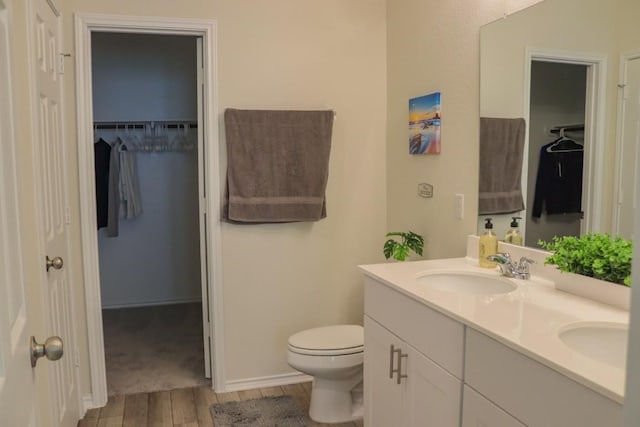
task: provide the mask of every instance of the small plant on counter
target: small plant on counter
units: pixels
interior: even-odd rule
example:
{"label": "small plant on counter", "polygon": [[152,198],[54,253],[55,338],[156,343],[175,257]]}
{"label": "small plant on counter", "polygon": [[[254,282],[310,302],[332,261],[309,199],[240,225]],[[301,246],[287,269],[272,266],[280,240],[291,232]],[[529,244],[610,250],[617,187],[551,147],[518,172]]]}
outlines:
{"label": "small plant on counter", "polygon": [[[386,237],[392,237],[385,242],[383,250],[384,254],[387,260],[391,257],[399,261],[405,261],[411,250],[418,255],[423,255],[424,238],[420,235],[410,231],[408,232],[390,232],[386,234]],[[401,242],[394,239],[395,237],[401,237]]]}
{"label": "small plant on counter", "polygon": [[552,242],[538,241],[538,245],[544,249],[554,253],[545,259],[545,264],[551,264],[556,265],[560,271],[574,273],[631,287],[632,242],[619,237],[612,237],[607,234],[592,233],[579,237],[567,236],[561,237],[555,236]]}

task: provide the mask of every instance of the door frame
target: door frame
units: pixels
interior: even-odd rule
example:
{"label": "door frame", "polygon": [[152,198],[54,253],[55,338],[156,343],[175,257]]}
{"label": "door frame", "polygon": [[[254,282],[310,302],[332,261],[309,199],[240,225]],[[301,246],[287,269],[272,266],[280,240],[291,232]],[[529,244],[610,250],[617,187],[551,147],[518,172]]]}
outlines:
{"label": "door frame", "polygon": [[[581,225],[581,234],[589,232],[602,232],[602,192],[604,173],[604,144],[595,142],[605,140],[606,89],[607,67],[607,56],[605,55],[542,49],[527,48],[525,52],[524,83],[524,116],[528,125],[530,116],[531,80],[531,65],[533,61],[551,62],[578,65],[583,65],[587,67],[587,87],[585,113],[585,127],[583,181],[583,204],[584,218]],[[527,193],[528,163],[529,131],[527,124],[525,132],[525,145],[524,149],[522,181],[523,195],[526,201]]]}
{"label": "door frame", "polygon": [[107,391],[99,272],[95,192],[94,152],[86,141],[93,141],[93,107],[91,53],[91,32],[116,32],[146,34],[187,35],[202,37],[204,50],[204,66],[205,86],[203,104],[204,119],[202,125],[205,136],[204,168],[207,173],[206,197],[207,261],[209,292],[202,298],[208,298],[210,314],[209,332],[212,342],[212,388],[218,391],[224,391],[226,382],[223,327],[222,294],[221,229],[220,221],[221,213],[219,147],[216,55],[217,51],[216,20],[207,20],[75,13],[76,94],[80,211],[83,270],[91,384],[91,395],[84,398],[85,409],[102,406],[107,403]]}
{"label": "door frame", "polygon": [[628,65],[630,61],[640,59],[640,49],[635,51],[627,52],[620,55],[619,72],[619,80],[617,84],[618,89],[616,133],[616,158],[615,169],[616,173],[615,178],[615,187],[614,208],[611,227],[612,233],[617,234],[620,226],[620,211],[622,200],[621,188],[622,182],[622,167],[624,152],[623,129],[624,125],[625,101],[625,89],[627,85],[628,73]]}

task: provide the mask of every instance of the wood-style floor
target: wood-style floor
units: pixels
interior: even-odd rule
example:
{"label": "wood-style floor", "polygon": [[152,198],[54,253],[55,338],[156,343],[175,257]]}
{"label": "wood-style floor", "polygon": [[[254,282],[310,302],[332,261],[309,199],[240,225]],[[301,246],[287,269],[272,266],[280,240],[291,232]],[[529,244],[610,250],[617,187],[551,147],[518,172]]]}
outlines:
{"label": "wood-style floor", "polygon": [[[308,412],[311,383],[289,385],[228,393],[216,393],[208,387],[199,387],[110,397],[105,407],[88,411],[85,417],[77,423],[79,427],[192,427],[215,426],[209,409],[212,404],[233,401],[245,400],[269,396],[277,396],[285,394],[292,396],[304,411]],[[314,426],[363,427],[362,421],[349,423],[335,424],[311,424]]]}

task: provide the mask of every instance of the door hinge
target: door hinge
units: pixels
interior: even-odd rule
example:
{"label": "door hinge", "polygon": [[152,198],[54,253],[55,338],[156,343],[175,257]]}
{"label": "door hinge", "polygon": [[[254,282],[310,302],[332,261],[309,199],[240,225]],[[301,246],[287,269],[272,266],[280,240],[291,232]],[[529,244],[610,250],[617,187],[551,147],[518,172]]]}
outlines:
{"label": "door hinge", "polygon": [[63,75],[64,73],[64,60],[66,57],[70,57],[73,55],[69,53],[59,53],[58,58],[58,74]]}
{"label": "door hinge", "polygon": [[70,208],[67,206],[65,209],[65,223],[66,225],[70,225],[71,223],[71,219]]}
{"label": "door hinge", "polygon": [[79,352],[78,348],[76,348],[74,354],[75,360],[74,360],[76,368],[80,366],[80,361]]}
{"label": "door hinge", "polygon": [[621,89],[622,93],[622,98],[623,100],[627,100],[627,84],[625,83],[621,83],[616,86],[620,89]]}

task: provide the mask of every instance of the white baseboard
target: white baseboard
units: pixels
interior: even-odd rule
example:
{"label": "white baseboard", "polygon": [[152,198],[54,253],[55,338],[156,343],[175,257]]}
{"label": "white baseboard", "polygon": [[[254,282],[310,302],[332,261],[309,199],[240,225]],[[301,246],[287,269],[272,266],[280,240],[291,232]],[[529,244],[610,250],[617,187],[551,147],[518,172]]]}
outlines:
{"label": "white baseboard", "polygon": [[135,307],[146,307],[164,305],[180,304],[187,303],[201,303],[202,299],[199,297],[195,298],[174,299],[166,300],[148,301],[134,302],[116,303],[110,304],[110,303],[102,305],[102,309],[134,308]]}
{"label": "white baseboard", "polygon": [[245,379],[226,381],[225,390],[216,390],[216,392],[231,392],[270,387],[306,382],[310,381],[314,378],[312,376],[296,372],[295,373],[283,374],[265,377],[249,378]]}
{"label": "white baseboard", "polygon": [[82,418],[83,418],[86,414],[88,410],[98,407],[94,402],[92,394],[87,394],[82,397],[81,419]]}

